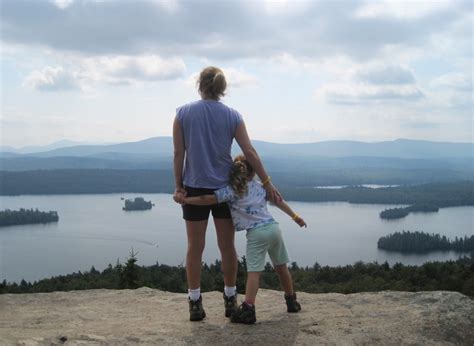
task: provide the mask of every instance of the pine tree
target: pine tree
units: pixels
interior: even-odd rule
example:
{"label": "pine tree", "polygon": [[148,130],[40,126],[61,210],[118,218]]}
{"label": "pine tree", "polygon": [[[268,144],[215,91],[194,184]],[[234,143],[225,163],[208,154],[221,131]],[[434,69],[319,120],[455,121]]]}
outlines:
{"label": "pine tree", "polygon": [[120,274],[120,288],[127,289],[135,289],[139,287],[139,276],[138,267],[136,263],[138,258],[136,257],[138,253],[134,252],[133,247],[130,252],[130,255],[126,262],[125,266],[121,267]]}

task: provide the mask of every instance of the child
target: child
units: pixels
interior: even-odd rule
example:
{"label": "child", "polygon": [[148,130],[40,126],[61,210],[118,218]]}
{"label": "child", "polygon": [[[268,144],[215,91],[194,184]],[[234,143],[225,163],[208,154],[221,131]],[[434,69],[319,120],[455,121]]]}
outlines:
{"label": "child", "polygon": [[[263,186],[269,182],[269,177],[262,184],[254,180],[255,172],[243,154],[235,157],[230,179],[229,186],[216,190],[213,194],[194,197],[185,197],[184,204],[209,205],[225,202],[229,204],[234,225],[236,231],[247,230],[247,243],[246,250],[247,272],[246,295],[245,300],[231,316],[231,322],[250,324],[256,322],[255,301],[259,285],[260,274],[265,265],[265,257],[268,252],[285,293],[285,298],[288,312],[297,312],[302,309],[296,299],[296,295],[293,289],[292,278],[287,266],[289,259],[281,234],[280,227],[267,210],[266,192]],[[305,221],[294,212],[285,201],[275,201],[277,207],[287,214],[301,227],[306,226]]]}

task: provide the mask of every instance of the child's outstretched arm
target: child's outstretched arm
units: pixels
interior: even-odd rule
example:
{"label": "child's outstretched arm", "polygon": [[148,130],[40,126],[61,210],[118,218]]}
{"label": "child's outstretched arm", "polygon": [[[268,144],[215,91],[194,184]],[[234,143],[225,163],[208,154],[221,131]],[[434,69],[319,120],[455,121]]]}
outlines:
{"label": "child's outstretched arm", "polygon": [[300,227],[307,227],[307,225],[303,218],[301,218],[298,214],[294,212],[288,204],[282,199],[281,200],[277,200],[274,204],[281,210],[291,217]]}
{"label": "child's outstretched arm", "polygon": [[184,198],[184,202],[185,204],[198,205],[210,205],[217,204],[218,202],[216,197],[213,193],[208,195],[204,195],[193,197],[186,197]]}

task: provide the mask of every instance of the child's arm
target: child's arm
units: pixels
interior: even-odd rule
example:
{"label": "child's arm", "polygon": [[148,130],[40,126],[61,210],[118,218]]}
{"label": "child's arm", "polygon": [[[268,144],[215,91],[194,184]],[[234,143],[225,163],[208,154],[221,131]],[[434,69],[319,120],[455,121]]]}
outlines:
{"label": "child's arm", "polygon": [[280,200],[276,200],[274,204],[281,210],[291,217],[300,227],[307,227],[307,225],[305,221],[299,215],[295,213],[287,203],[282,199]]}
{"label": "child's arm", "polygon": [[198,205],[210,205],[217,204],[218,202],[216,197],[213,193],[208,195],[204,195],[193,197],[186,197],[184,198],[184,202],[185,204]]}

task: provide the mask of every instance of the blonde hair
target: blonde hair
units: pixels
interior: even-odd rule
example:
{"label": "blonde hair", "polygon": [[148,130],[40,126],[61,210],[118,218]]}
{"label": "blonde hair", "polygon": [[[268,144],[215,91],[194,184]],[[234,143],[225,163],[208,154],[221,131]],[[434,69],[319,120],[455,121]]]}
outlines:
{"label": "blonde hair", "polygon": [[209,66],[202,70],[200,74],[197,82],[199,91],[202,97],[206,99],[211,99],[218,100],[225,95],[227,84],[224,74],[221,69],[213,66]]}
{"label": "blonde hair", "polygon": [[254,170],[243,154],[234,157],[233,164],[230,175],[230,184],[235,193],[241,198],[247,193],[248,189],[248,182],[255,174]]}

